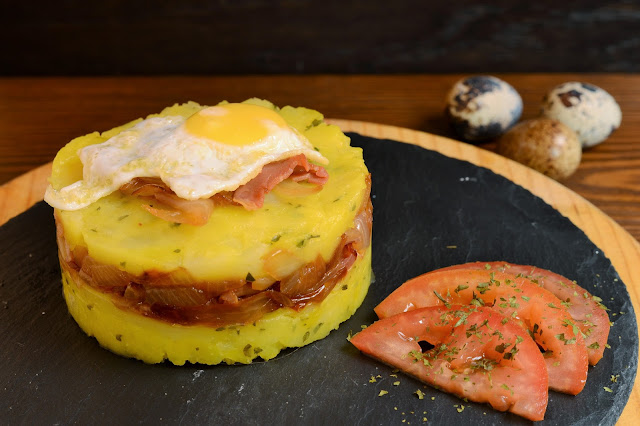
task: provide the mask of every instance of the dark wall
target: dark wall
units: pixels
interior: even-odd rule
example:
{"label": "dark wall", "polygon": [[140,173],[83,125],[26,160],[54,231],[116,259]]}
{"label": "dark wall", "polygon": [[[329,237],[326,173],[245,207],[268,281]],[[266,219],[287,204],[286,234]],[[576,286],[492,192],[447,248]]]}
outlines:
{"label": "dark wall", "polygon": [[0,10],[0,38],[3,44],[0,66],[0,75],[120,75],[300,73],[396,73],[557,71],[640,72],[640,1],[484,1],[428,0],[404,1],[379,0],[365,1],[258,0],[162,1],[25,1],[12,1]]}

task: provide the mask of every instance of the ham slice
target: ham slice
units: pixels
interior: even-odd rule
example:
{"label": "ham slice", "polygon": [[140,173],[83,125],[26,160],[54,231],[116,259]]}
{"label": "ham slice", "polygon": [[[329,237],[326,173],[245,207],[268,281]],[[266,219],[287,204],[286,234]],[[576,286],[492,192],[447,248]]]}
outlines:
{"label": "ham slice", "polygon": [[199,226],[206,224],[213,210],[215,203],[214,198],[193,200],[185,200],[178,197],[160,178],[154,177],[139,177],[132,180],[120,187],[120,191],[128,195],[132,195],[146,200],[153,201],[153,205],[143,205],[142,207],[151,214],[164,220],[177,223],[187,223],[192,225]]}
{"label": "ham slice", "polygon": [[248,210],[256,210],[263,206],[265,196],[277,185],[287,179],[297,182],[305,181],[316,186],[319,190],[327,182],[329,175],[323,167],[309,163],[304,154],[300,154],[292,157],[265,165],[257,176],[233,192],[226,191],[216,194],[209,199],[185,200],[178,197],[159,177],[137,177],[120,187],[121,192],[141,198],[154,201],[154,205],[147,205],[143,206],[149,213],[166,221],[191,224],[197,226],[204,225],[208,220],[215,206],[226,205],[241,205]]}
{"label": "ham slice", "polygon": [[234,194],[233,200],[242,205],[248,210],[255,210],[261,208],[264,202],[264,197],[278,184],[288,178],[292,178],[296,182],[306,181],[313,184],[322,185],[328,181],[328,174],[323,167],[312,164],[310,164],[304,154],[299,155],[265,165],[259,174],[249,182],[239,187]]}

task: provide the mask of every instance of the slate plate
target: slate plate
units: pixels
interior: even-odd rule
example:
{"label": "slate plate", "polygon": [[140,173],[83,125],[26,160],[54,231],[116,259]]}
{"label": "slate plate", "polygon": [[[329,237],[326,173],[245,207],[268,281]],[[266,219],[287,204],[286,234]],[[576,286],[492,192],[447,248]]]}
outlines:
{"label": "slate plate", "polygon": [[[515,263],[533,264],[566,275],[600,296],[615,315],[609,343],[611,347],[596,367],[591,367],[585,391],[575,397],[552,392],[544,424],[615,424],[630,394],[637,368],[638,340],[635,316],[627,290],[606,256],[571,222],[531,193],[490,171],[418,147],[352,135],[353,144],[364,147],[366,162],[373,175],[374,233],[373,266],[376,280],[358,313],[327,338],[304,348],[287,352],[273,361],[246,366],[148,365],[111,354],[81,332],[67,312],[62,297],[51,208],[41,203],[0,228],[0,303],[0,336],[3,348],[0,357],[0,418],[9,423],[122,424],[134,423],[307,424],[402,424],[422,424],[424,416],[433,424],[469,424],[528,423],[516,416],[497,412],[485,405],[469,403],[427,387],[400,373],[396,379],[390,368],[361,355],[345,338],[376,319],[372,308],[404,280],[436,268],[470,261],[504,260]],[[414,393],[419,388],[426,396],[420,401]],[[610,381],[611,375],[620,375],[616,384]],[[380,390],[390,392],[378,398]],[[604,392],[605,385],[614,391]]]}

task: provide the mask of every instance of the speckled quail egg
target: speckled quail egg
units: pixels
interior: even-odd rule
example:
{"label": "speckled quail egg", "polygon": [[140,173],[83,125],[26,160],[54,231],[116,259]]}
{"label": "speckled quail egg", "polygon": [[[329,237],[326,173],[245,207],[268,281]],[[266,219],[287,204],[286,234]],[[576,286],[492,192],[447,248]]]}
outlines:
{"label": "speckled quail egg", "polygon": [[606,91],[596,86],[581,82],[566,82],[554,88],[543,98],[542,115],[560,121],[575,131],[583,147],[590,147],[598,144],[605,140],[610,134],[620,126],[621,120],[621,110],[614,98]]}
{"label": "speckled quail egg", "polygon": [[498,141],[497,152],[502,155],[532,168],[556,180],[562,180],[573,174],[580,164],[582,148],[575,132],[561,122],[547,118],[537,118],[519,123],[501,137]]}
{"label": "speckled quail egg", "polygon": [[459,80],[450,90],[446,99],[446,114],[456,134],[464,140],[471,142],[480,142],[492,139],[501,135],[517,122],[522,112],[522,99],[516,90],[510,85],[497,77],[480,75],[472,76]]}

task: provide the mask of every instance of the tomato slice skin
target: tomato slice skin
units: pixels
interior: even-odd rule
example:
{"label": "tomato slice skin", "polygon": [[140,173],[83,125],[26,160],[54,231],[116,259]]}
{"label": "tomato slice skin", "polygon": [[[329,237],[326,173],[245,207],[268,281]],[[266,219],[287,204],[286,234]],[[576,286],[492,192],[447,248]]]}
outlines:
{"label": "tomato slice skin", "polygon": [[478,269],[503,272],[515,275],[522,275],[548,290],[568,305],[567,310],[583,334],[590,364],[595,366],[602,357],[610,330],[610,321],[607,313],[599,298],[595,297],[575,282],[563,276],[547,270],[533,266],[513,264],[502,261],[476,262],[447,267],[437,270],[466,269]]}
{"label": "tomato slice skin", "polygon": [[423,307],[454,304],[474,304],[478,306],[489,306],[506,316],[516,319],[530,334],[539,346],[545,350],[545,360],[549,377],[549,387],[554,390],[574,395],[582,391],[586,382],[588,367],[588,357],[581,333],[557,297],[523,277],[517,277],[496,271],[474,270],[446,270],[426,273],[410,280],[400,286],[375,308],[377,315],[382,318]]}
{"label": "tomato slice skin", "polygon": [[[544,360],[536,344],[526,331],[504,316],[489,308],[457,305],[421,308],[381,319],[351,338],[351,342],[362,352],[387,364],[394,366],[426,383],[472,401],[488,403],[497,410],[508,411],[534,421],[543,420],[548,401],[548,378]],[[423,354],[419,343],[423,339],[435,347]]]}

